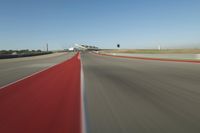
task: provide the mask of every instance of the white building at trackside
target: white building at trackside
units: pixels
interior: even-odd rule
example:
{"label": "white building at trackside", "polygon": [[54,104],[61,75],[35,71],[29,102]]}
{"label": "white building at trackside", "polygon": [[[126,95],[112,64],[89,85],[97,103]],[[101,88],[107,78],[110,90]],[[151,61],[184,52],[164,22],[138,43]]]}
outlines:
{"label": "white building at trackside", "polygon": [[67,50],[72,51],[74,51],[75,48],[73,47],[71,47]]}
{"label": "white building at trackside", "polygon": [[68,48],[68,51],[83,50],[81,51],[88,50],[92,50],[97,51],[98,49],[98,47],[94,46],[85,45],[75,44],[75,47],[72,47]]}

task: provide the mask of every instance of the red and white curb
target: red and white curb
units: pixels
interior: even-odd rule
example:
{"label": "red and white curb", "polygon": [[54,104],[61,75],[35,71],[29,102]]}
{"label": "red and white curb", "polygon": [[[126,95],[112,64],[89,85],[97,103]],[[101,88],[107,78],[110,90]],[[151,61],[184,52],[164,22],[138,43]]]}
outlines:
{"label": "red and white curb", "polygon": [[130,59],[145,60],[160,61],[167,62],[171,62],[186,63],[198,63],[196,64],[200,63],[200,60],[186,60],[176,59],[158,58],[142,57],[128,56],[113,55],[108,54],[94,53],[93,51],[93,54],[101,56],[105,56],[117,58],[125,58]]}
{"label": "red and white curb", "polygon": [[23,132],[36,133],[34,132],[43,133],[55,133],[67,132],[74,133],[87,133],[86,127],[85,106],[84,98],[85,100],[84,91],[84,78],[81,61],[80,52],[70,59],[61,63],[40,71],[4,86],[0,90],[0,132],[5,133],[16,132],[25,133]]}

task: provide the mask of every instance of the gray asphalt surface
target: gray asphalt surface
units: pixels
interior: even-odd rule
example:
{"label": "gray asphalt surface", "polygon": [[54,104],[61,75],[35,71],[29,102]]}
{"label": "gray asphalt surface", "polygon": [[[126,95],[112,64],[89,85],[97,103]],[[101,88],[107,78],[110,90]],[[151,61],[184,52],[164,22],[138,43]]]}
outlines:
{"label": "gray asphalt surface", "polygon": [[73,53],[66,53],[62,54],[55,54],[39,56],[29,57],[24,58],[6,59],[1,59],[0,62],[0,87],[1,87],[15,81],[39,71],[57,64],[70,58],[75,54]]}
{"label": "gray asphalt surface", "polygon": [[86,104],[87,124],[89,133],[200,133],[200,64],[170,62],[152,61],[130,59],[116,58],[103,56],[99,56],[87,53],[82,53],[82,59],[84,75],[86,96]]}

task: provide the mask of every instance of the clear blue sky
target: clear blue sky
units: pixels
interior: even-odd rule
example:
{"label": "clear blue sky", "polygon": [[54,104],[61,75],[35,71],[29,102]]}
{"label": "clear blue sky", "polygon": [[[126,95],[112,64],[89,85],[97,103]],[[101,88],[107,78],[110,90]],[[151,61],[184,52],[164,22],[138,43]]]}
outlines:
{"label": "clear blue sky", "polygon": [[91,44],[99,46],[101,48],[115,48],[117,43],[121,44],[122,48],[157,48],[158,44],[164,47],[199,47],[200,43],[200,0],[0,0],[0,49],[44,49],[45,44],[48,43],[51,49],[60,49],[70,47],[75,43],[86,44]]}

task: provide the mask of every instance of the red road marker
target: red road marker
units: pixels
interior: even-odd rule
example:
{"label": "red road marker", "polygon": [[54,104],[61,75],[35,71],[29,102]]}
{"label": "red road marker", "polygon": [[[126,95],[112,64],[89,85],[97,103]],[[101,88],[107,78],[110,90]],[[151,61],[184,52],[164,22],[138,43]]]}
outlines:
{"label": "red road marker", "polygon": [[81,95],[80,84],[80,61],[78,58],[79,54],[78,54],[67,61],[49,69],[20,81],[10,85],[0,90],[0,133],[81,133],[81,106],[80,99]]}
{"label": "red road marker", "polygon": [[178,62],[193,63],[200,63],[200,61],[198,60],[187,60],[173,59],[169,59],[159,58],[155,58],[141,57],[127,56],[112,55],[105,54],[101,54],[93,53],[97,55],[108,56],[112,57],[125,58],[133,59],[146,60],[152,60],[163,61],[174,62]]}

